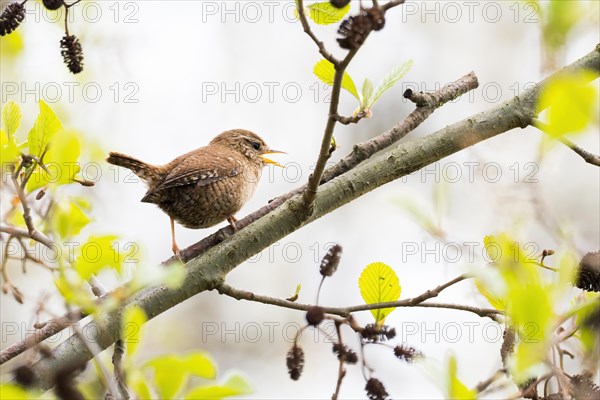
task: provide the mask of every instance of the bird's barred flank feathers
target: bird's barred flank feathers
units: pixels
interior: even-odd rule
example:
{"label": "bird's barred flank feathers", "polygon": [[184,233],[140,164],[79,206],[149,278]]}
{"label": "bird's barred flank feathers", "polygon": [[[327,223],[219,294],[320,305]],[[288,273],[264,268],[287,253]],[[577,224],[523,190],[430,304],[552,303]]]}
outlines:
{"label": "bird's barred flank feathers", "polygon": [[0,16],[0,36],[4,36],[16,30],[25,17],[25,9],[23,3],[10,3],[4,10]]}

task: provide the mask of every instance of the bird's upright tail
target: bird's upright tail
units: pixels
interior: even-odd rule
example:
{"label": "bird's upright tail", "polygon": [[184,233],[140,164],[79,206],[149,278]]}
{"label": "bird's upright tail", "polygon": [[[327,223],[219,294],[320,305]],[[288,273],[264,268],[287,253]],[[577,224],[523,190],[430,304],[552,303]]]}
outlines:
{"label": "bird's upright tail", "polygon": [[106,161],[111,164],[129,169],[136,174],[139,178],[148,183],[159,178],[159,168],[146,163],[133,157],[117,152],[110,152]]}

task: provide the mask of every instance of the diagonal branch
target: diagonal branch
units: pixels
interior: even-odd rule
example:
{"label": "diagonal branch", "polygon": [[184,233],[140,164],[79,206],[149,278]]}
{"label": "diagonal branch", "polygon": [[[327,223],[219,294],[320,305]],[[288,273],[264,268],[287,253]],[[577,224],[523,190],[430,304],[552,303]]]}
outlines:
{"label": "diagonal branch", "polygon": [[[367,141],[356,145],[353,151],[336,164],[325,171],[321,184],[325,183],[348,171],[378,152],[390,146],[405,136],[426,120],[436,108],[477,87],[478,83],[474,73],[470,73],[456,81],[446,85],[438,91],[429,94],[438,100],[432,103],[432,107],[418,107],[403,120],[389,130]],[[231,228],[229,225],[181,251],[180,256],[186,262],[200,255],[232,234]],[[65,325],[61,329],[44,330],[21,342],[9,347],[0,353],[0,365],[18,355],[34,345],[52,336],[69,325]],[[236,224],[238,230],[249,225],[282,205],[285,201],[303,192],[305,185],[278,197],[267,205],[240,220]],[[5,232],[14,236],[29,237],[26,230],[0,224],[0,232]],[[166,265],[176,260],[172,258],[162,262]],[[77,321],[86,315],[81,313]]]}
{"label": "diagonal branch", "polygon": [[[303,202],[301,196],[296,196],[286,201],[266,218],[259,219],[186,264],[186,278],[177,290],[164,285],[144,289],[128,299],[125,305],[136,304],[144,310],[149,320],[166,311],[198,293],[215,288],[221,284],[228,273],[245,260],[301,227],[329,213],[363,195],[383,185],[420,169],[468,147],[515,128],[528,126],[537,112],[536,108],[538,89],[532,88],[519,96],[442,129],[428,136],[405,143],[388,150],[379,157],[373,158],[342,175],[322,185],[314,200],[314,213],[306,220],[300,220],[296,212]],[[53,371],[64,362],[82,363],[94,357],[76,334],[53,349],[53,357],[41,360],[33,366],[40,388],[49,388],[52,384]],[[84,329],[97,333],[96,340],[99,347],[105,349],[114,343],[119,334],[120,309],[98,314]],[[593,72],[593,77],[597,77],[600,72],[600,45],[595,50],[566,67],[561,72],[571,72],[587,68]],[[537,86],[545,86],[548,81],[544,80]]]}
{"label": "diagonal branch", "polygon": [[[321,180],[321,185],[345,173],[370,157],[392,145],[416,128],[423,122],[439,107],[478,87],[477,76],[472,72],[453,82],[448,84],[437,91],[428,94],[437,101],[432,101],[430,107],[418,107],[404,119],[389,130],[371,139],[356,145],[351,152],[337,163],[325,171]],[[181,251],[180,256],[185,263],[198,256],[208,249],[234,233],[230,226],[226,226],[215,233]],[[238,230],[247,226],[266,215],[294,196],[304,192],[306,184],[273,200],[267,205],[236,222],[236,226]],[[162,263],[166,265],[177,260],[173,257]],[[411,100],[410,96],[406,98]]]}

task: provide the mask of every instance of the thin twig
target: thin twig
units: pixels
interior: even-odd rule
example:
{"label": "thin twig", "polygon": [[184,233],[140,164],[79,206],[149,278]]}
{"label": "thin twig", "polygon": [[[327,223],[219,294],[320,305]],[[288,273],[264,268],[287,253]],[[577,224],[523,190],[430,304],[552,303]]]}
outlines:
{"label": "thin twig", "polygon": [[68,313],[60,317],[55,318],[43,323],[37,324],[33,326],[38,330],[34,333],[28,336],[22,341],[14,344],[6,348],[0,352],[0,365],[1,365],[36,345],[76,323],[87,315],[81,310],[77,310]]}
{"label": "thin twig", "polygon": [[310,27],[310,25],[307,19],[306,14],[304,9],[303,0],[297,0],[297,8],[299,19],[303,28],[304,32],[308,35],[317,46],[320,54],[327,60],[333,64],[334,66],[339,65],[340,61],[329,52],[326,48],[324,43],[318,39]]}
{"label": "thin twig", "polygon": [[533,125],[540,130],[545,133],[564,144],[582,158],[583,160],[592,165],[599,166],[600,168],[600,157],[594,154],[583,149],[567,138],[563,135],[553,135],[549,133],[550,131],[549,126],[545,123],[539,120],[534,118],[533,121]]}
{"label": "thin twig", "polygon": [[115,382],[112,378],[103,362],[97,357],[103,350],[94,339],[88,341],[86,336],[85,336],[80,328],[76,324],[72,325],[75,333],[87,348],[89,352],[95,360],[98,367],[100,371],[106,382],[107,388],[109,394],[114,396],[114,394],[119,393]]}
{"label": "thin twig", "polygon": [[[331,145],[336,123],[341,117],[339,116],[338,109],[343,77],[346,69],[352,60],[358,52],[371,31],[366,31],[363,35],[363,40],[359,45],[349,50],[343,60],[334,64],[335,71],[332,86],[332,92],[327,121],[323,135],[321,145],[314,170],[310,176],[303,194],[304,217],[309,217],[312,213],[312,206],[316,197],[318,187],[321,184],[326,165],[332,153]],[[386,4],[387,8],[381,8],[385,12],[391,8],[401,3],[396,4],[390,2]],[[310,30],[308,36],[314,36]],[[302,1],[297,2],[301,8]],[[350,120],[344,119],[348,124]],[[307,22],[304,16],[305,24]]]}
{"label": "thin twig", "polygon": [[[434,303],[433,302],[425,303],[425,301],[437,296],[445,289],[467,278],[467,275],[462,275],[446,283],[415,297],[393,302],[386,302],[370,304],[364,304],[346,307],[321,307],[325,313],[336,315],[343,317],[347,317],[353,312],[374,310],[386,308],[405,307],[415,307],[436,308],[453,309],[475,313],[481,317],[488,317],[494,319],[494,315],[501,315],[503,312],[493,309],[485,309],[469,306],[465,306],[456,304]],[[268,304],[291,309],[306,311],[315,305],[293,302],[283,299],[260,295],[247,291],[236,289],[224,283],[215,288],[219,293],[240,300],[244,300]]]}
{"label": "thin twig", "polygon": [[500,378],[504,377],[506,371],[503,369],[499,369],[499,370],[495,372],[492,376],[485,380],[478,383],[475,388],[476,388],[477,392],[480,393],[487,389],[489,386]]}
{"label": "thin twig", "polygon": [[122,362],[123,356],[125,352],[125,345],[122,339],[118,339],[115,343],[114,347],[112,360],[114,367],[114,378],[116,382],[120,395],[120,399],[126,400],[130,398],[126,384],[126,379],[125,374],[122,368]]}
{"label": "thin twig", "polygon": [[[336,400],[338,399],[341,386],[344,376],[345,378],[346,372],[344,365],[345,357],[341,356],[339,357],[338,376],[335,391],[332,396],[332,400]],[[343,342],[342,340],[340,324],[336,322],[335,325],[336,331],[338,338],[338,342],[340,346],[340,355],[343,347]]]}

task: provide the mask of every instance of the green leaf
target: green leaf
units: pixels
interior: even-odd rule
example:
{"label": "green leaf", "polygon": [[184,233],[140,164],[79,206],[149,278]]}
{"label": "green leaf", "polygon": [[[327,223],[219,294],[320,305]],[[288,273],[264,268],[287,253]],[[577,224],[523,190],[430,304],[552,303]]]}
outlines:
{"label": "green leaf", "polygon": [[78,161],[81,149],[80,139],[78,134],[73,131],[63,131],[48,144],[48,150],[44,158],[44,163],[49,171],[46,171],[40,168],[33,172],[27,184],[26,189],[29,192],[41,187],[51,184],[58,185],[73,183],[76,175],[80,172],[81,168]]}
{"label": "green leaf", "polygon": [[593,121],[598,118],[598,93],[595,87],[588,84],[595,78],[594,74],[588,71],[584,71],[575,74],[563,75],[552,80],[541,90],[538,106],[538,113],[549,107],[547,118],[547,130],[550,135],[556,137],[569,133],[575,133],[584,131],[589,125]]}
{"label": "green leaf", "polygon": [[350,8],[350,4],[340,9],[332,6],[329,1],[311,4],[307,6],[310,12],[310,18],[316,23],[322,25],[326,25],[338,22],[349,12]]}
{"label": "green leaf", "polygon": [[363,110],[367,108],[370,104],[372,95],[373,95],[373,83],[368,78],[363,81],[362,90],[361,89],[362,94],[361,107]]}
{"label": "green leaf", "polygon": [[76,259],[74,265],[75,270],[81,278],[86,280],[90,278],[92,274],[97,274],[100,270],[106,267],[112,268],[119,272],[122,265],[123,255],[113,246],[118,236],[110,235],[104,236],[90,236],[87,242],[82,245],[80,251],[79,255]]}
{"label": "green leaf", "polygon": [[127,384],[130,389],[137,395],[136,399],[152,399],[153,397],[151,393],[148,385],[147,380],[143,373],[138,369],[133,369],[127,372]]}
{"label": "green leaf", "polygon": [[50,217],[50,229],[58,234],[61,239],[67,239],[72,238],[79,234],[82,229],[91,221],[81,208],[74,202],[69,201],[68,203],[61,202],[56,204]]}
{"label": "green leaf", "polygon": [[[329,60],[323,59],[315,64],[313,71],[314,73],[320,80],[329,85],[333,85],[335,70],[334,66]],[[359,96],[354,82],[348,73],[345,71],[342,80],[342,87],[355,97],[356,99],[360,101],[360,96]]]}
{"label": "green leaf", "polygon": [[500,311],[504,311],[506,307],[505,302],[502,297],[498,295],[492,290],[487,287],[486,284],[479,279],[475,279],[475,285],[477,289],[488,301],[494,308]]}
{"label": "green leaf", "polygon": [[511,325],[516,327],[520,338],[511,372],[517,381],[523,381],[531,376],[531,368],[544,362],[550,339],[554,318],[551,295],[548,289],[539,283],[515,282],[510,285],[508,295],[509,301],[507,305],[506,314],[511,321]]}
{"label": "green leaf", "polygon": [[15,163],[20,153],[14,137],[13,135],[8,136],[6,132],[0,129],[0,164],[11,163]]}
{"label": "green leaf", "polygon": [[401,207],[410,215],[412,219],[432,236],[435,238],[445,239],[446,234],[440,226],[439,227],[431,212],[425,209],[424,203],[426,202],[417,200],[413,197],[404,196],[396,199],[397,204]]}
{"label": "green leaf", "polygon": [[286,299],[286,300],[294,302],[298,299],[301,288],[301,284],[298,284],[295,290],[295,293],[290,297]]}
{"label": "green leaf", "polygon": [[[545,12],[545,19],[543,27],[543,36],[545,44],[552,50],[556,50],[565,44],[567,35],[584,16],[585,9],[582,6],[582,2],[567,2],[563,0],[552,0],[545,3],[546,7]],[[538,5],[535,9],[540,9]]]}
{"label": "green leaf", "polygon": [[1,109],[1,128],[6,134],[9,137],[13,136],[17,130],[20,125],[21,121],[22,115],[21,111],[19,107],[16,103],[12,101],[8,101]]}
{"label": "green leaf", "polygon": [[455,356],[451,355],[448,360],[447,370],[448,372],[448,399],[477,399],[477,391],[468,389],[457,377],[457,362]]}
{"label": "green leaf", "polygon": [[155,382],[160,394],[160,398],[164,398],[168,399],[173,398],[183,388],[190,374],[211,380],[216,377],[216,368],[208,356],[200,351],[186,356],[168,355],[157,357],[149,361],[145,366],[154,369],[154,374]]}
{"label": "green leaf", "polygon": [[129,305],[124,311],[122,315],[121,334],[121,338],[126,345],[127,356],[131,357],[134,355],[141,340],[143,327],[147,320],[147,317],[143,309],[137,305]]}
{"label": "green leaf", "polygon": [[[362,272],[358,282],[362,298],[368,304],[372,304],[384,302],[389,302],[398,300],[400,296],[401,290],[398,277],[392,268],[381,262],[376,262],[368,265]],[[371,310],[377,324],[382,325],[387,315],[392,312],[395,308],[384,308],[386,309]]]}
{"label": "green leaf", "polygon": [[21,399],[26,400],[31,399],[30,394],[24,389],[20,386],[15,384],[9,383],[2,383],[0,386],[0,398],[4,399],[17,400]]}
{"label": "green leaf", "polygon": [[14,135],[20,125],[22,114],[18,105],[12,101],[8,101],[1,109],[0,125],[0,164],[15,162],[20,153]]}
{"label": "green leaf", "polygon": [[218,385],[212,385],[200,386],[193,389],[185,396],[185,400],[210,399],[220,399],[228,397],[251,394],[254,391],[247,381],[242,377],[238,375],[233,375],[222,384]]}
{"label": "green leaf", "polygon": [[5,60],[13,59],[20,54],[24,47],[23,37],[22,37],[20,29],[16,31],[14,31],[9,35],[2,37],[2,44],[0,47],[0,57]]}
{"label": "green leaf", "polygon": [[373,100],[368,106],[368,108],[372,108],[373,106],[384,93],[395,85],[395,83],[405,75],[410,69],[413,65],[413,60],[408,60],[408,61],[394,69],[385,76],[377,86],[375,90],[375,94]]}
{"label": "green leaf", "polygon": [[39,103],[40,113],[35,122],[33,127],[29,132],[28,136],[29,152],[31,154],[40,157],[48,144],[55,134],[62,129],[62,125],[51,108],[41,99]]}
{"label": "green leaf", "polygon": [[[164,284],[171,289],[176,289],[181,286],[186,276],[186,268],[180,263],[173,263],[166,267],[149,263],[142,263],[135,268],[132,279],[127,285],[133,290],[138,290],[148,286],[152,286]],[[137,261],[138,257],[137,253],[138,249],[132,247],[132,251],[128,258],[129,261]]]}

